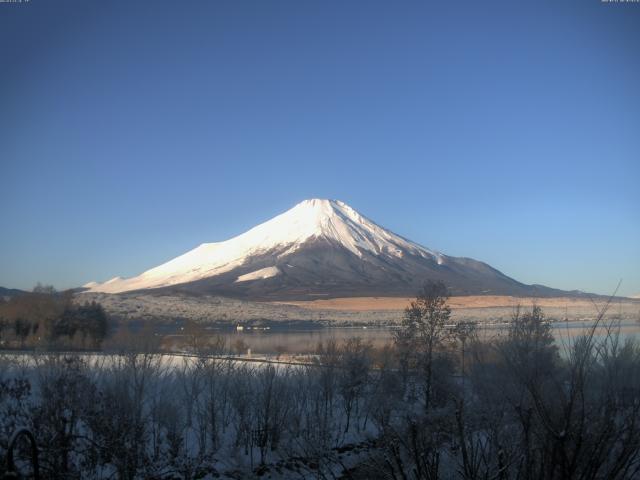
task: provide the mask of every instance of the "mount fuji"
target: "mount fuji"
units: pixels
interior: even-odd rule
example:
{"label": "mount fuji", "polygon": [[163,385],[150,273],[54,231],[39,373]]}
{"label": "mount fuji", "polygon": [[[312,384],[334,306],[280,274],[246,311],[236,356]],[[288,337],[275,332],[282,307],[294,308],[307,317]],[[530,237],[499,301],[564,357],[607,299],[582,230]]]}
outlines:
{"label": "mount fuji", "polygon": [[117,277],[103,283],[92,282],[84,286],[85,291],[111,293],[149,290],[160,293],[209,294],[257,300],[294,300],[362,296],[412,296],[427,279],[443,280],[454,295],[560,296],[568,293],[538,285],[526,285],[507,276],[485,263],[468,258],[449,256],[406,239],[378,225],[341,201],[320,199],[304,200],[284,213],[234,238],[219,243],[205,243],[178,257],[132,278]]}

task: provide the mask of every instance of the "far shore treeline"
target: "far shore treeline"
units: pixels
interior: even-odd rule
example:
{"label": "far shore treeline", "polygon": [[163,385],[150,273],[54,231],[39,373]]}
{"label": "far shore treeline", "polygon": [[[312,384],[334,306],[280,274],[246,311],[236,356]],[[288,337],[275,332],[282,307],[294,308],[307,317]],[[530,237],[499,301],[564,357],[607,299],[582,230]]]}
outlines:
{"label": "far shore treeline", "polygon": [[101,305],[95,302],[89,302],[78,304],[73,302],[73,293],[69,291],[58,292],[52,287],[38,284],[31,292],[26,292],[4,299],[0,297],[0,348],[52,348],[99,349],[109,331],[109,323],[107,314]]}

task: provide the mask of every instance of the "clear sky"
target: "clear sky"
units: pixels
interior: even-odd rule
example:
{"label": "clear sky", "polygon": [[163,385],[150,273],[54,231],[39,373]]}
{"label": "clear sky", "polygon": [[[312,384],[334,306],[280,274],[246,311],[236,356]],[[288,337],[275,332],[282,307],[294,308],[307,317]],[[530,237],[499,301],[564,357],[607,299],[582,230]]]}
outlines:
{"label": "clear sky", "polygon": [[481,259],[520,281],[609,294],[622,278],[621,294],[640,294],[640,3],[603,3],[599,0],[549,1],[232,1],[31,0],[25,3],[0,3],[0,286],[29,288],[39,281],[61,288],[137,274],[203,243],[228,239],[310,197],[338,198],[395,232],[443,253]]}

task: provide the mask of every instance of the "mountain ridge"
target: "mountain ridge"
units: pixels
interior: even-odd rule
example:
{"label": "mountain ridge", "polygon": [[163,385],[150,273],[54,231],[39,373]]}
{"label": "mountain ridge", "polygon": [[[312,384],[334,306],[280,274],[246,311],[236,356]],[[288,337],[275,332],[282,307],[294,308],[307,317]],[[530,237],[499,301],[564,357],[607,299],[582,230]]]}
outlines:
{"label": "mountain ridge", "polygon": [[25,291],[13,288],[8,288],[0,286],[0,298],[9,298],[27,293]]}

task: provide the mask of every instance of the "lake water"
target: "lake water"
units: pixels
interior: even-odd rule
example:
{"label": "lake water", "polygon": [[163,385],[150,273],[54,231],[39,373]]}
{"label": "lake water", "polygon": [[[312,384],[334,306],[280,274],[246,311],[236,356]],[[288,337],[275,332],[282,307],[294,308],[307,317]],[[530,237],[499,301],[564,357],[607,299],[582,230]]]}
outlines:
{"label": "lake water", "polygon": [[[244,353],[249,349],[256,354],[305,354],[315,352],[319,344],[334,340],[340,343],[351,337],[358,337],[378,348],[392,342],[394,328],[353,327],[351,328],[335,328],[300,330],[254,330],[232,331],[217,331],[208,337],[199,336],[197,341],[199,345],[213,340],[217,337],[224,339],[226,346],[238,353]],[[592,322],[561,322],[552,324],[553,333],[559,343],[565,343],[578,336],[585,334],[591,328]],[[636,321],[624,321],[615,324],[623,338],[634,336],[640,340],[640,323]],[[478,326],[478,333],[481,338],[488,339],[502,335],[507,331],[505,324],[495,325],[486,324]],[[177,346],[181,343],[192,341],[188,336],[170,335],[168,339]],[[605,327],[599,327],[596,332],[596,336],[601,338],[607,334]]]}

